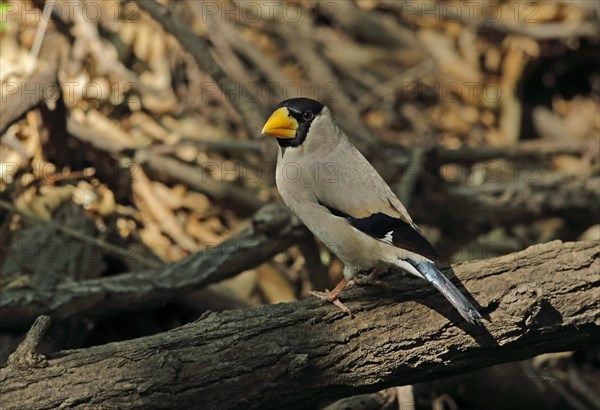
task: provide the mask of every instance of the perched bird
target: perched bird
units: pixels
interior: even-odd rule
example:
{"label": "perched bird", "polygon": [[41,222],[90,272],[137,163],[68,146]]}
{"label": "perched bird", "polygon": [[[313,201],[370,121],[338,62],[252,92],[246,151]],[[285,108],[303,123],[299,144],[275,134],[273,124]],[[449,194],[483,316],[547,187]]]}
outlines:
{"label": "perched bird", "polygon": [[329,300],[346,312],[351,313],[338,299],[339,292],[361,271],[370,271],[373,280],[382,269],[394,265],[429,282],[442,293],[467,321],[473,324],[479,323],[481,316],[465,297],[437,268],[435,262],[442,259],[437,251],[424,237],[409,215],[404,206],[369,162],[351,143],[339,126],[328,108],[320,102],[306,98],[295,98],[281,102],[264,125],[262,133],[266,135],[276,137],[279,147],[276,175],[276,185],[284,202],[298,217],[344,264],[343,279],[331,292],[314,292],[315,296]]}

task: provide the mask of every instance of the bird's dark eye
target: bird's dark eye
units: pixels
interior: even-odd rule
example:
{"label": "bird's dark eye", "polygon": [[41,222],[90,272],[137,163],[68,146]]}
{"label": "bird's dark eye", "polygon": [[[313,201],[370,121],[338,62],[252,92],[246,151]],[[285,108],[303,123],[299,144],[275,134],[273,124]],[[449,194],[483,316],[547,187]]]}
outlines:
{"label": "bird's dark eye", "polygon": [[314,115],[312,111],[308,110],[303,112],[303,118],[305,121],[309,121],[313,119],[314,117]]}

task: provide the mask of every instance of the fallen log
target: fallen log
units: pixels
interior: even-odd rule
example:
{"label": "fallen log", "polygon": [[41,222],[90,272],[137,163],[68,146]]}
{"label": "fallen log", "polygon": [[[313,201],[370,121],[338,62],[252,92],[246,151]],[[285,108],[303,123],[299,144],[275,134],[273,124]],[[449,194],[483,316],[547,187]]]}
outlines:
{"label": "fallen log", "polygon": [[[206,314],[194,322],[173,330],[147,337],[83,349],[59,352],[34,361],[35,366],[25,369],[21,366],[10,366],[0,369],[0,394],[5,409],[78,408],[158,409],[163,408],[311,408],[346,396],[374,392],[386,387],[414,383],[549,352],[583,348],[598,344],[600,336],[600,248],[597,242],[564,243],[555,241],[501,257],[455,265],[454,270],[471,294],[486,319],[483,327],[467,325],[438,293],[418,281],[396,277],[389,281],[395,290],[387,292],[377,287],[349,289],[343,300],[356,316],[352,319],[330,305],[312,299],[296,302]],[[13,356],[13,363],[24,363]]]}

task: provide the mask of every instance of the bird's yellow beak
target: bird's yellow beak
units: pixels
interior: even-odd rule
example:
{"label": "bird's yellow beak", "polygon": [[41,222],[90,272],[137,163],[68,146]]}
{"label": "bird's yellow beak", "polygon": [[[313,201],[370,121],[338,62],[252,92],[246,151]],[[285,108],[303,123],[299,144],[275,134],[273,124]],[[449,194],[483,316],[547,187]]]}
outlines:
{"label": "bird's yellow beak", "polygon": [[274,111],[263,127],[262,134],[286,139],[295,137],[298,126],[297,122],[293,117],[289,115],[289,111],[285,106]]}

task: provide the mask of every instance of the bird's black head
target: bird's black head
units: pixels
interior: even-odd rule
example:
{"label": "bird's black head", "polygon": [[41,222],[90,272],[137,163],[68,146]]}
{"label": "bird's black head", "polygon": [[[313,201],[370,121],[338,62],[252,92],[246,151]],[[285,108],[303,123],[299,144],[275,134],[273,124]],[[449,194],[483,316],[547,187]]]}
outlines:
{"label": "bird's black head", "polygon": [[314,120],[322,111],[324,107],[323,103],[307,98],[292,98],[284,101],[277,105],[274,111],[263,127],[262,133],[268,135],[275,136],[278,142],[281,147],[297,147],[305,140],[311,125]]}

